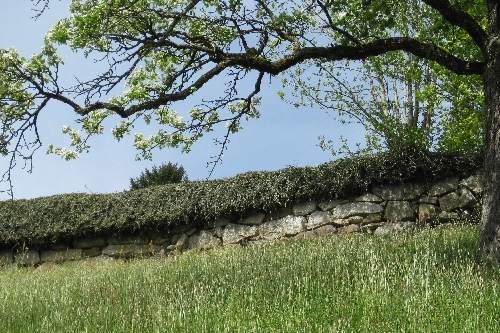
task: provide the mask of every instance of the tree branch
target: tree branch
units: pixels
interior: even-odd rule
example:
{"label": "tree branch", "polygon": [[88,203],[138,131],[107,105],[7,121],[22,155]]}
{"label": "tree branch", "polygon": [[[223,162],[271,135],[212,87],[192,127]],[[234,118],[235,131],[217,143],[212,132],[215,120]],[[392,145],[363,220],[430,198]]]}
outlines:
{"label": "tree branch", "polygon": [[483,28],[482,28],[472,16],[453,5],[447,0],[421,0],[425,3],[439,12],[448,22],[465,30],[471,37],[475,43],[479,46],[482,51],[485,56],[486,54],[486,45],[487,35]]}
{"label": "tree branch", "polygon": [[[233,67],[238,67],[275,75],[283,72],[292,67],[308,60],[322,59],[330,61],[351,60],[360,60],[380,55],[393,51],[404,51],[426,59],[431,60],[458,74],[482,74],[484,70],[484,63],[480,62],[462,60],[443,49],[433,44],[423,43],[411,38],[399,37],[381,39],[355,46],[337,45],[329,47],[307,47],[301,48],[282,58],[274,61],[261,57],[250,52],[236,53],[223,53],[219,51],[207,50],[208,55],[217,65],[202,75],[189,86],[177,92],[161,95],[154,99],[141,103],[125,107],[99,101],[83,107],[63,96],[51,93],[44,95],[70,105],[79,115],[85,115],[95,110],[106,109],[114,112],[124,118],[128,117],[138,112],[155,109],[176,101],[184,100],[226,69]],[[176,45],[181,49],[189,49],[190,45]],[[170,41],[166,41],[169,47],[174,47]],[[160,47],[161,42],[156,45]]]}
{"label": "tree branch", "polygon": [[485,66],[483,62],[471,61],[466,61],[459,58],[439,47],[432,44],[419,42],[417,39],[402,37],[392,37],[394,38],[380,39],[360,45],[353,46],[339,45],[327,47],[307,47],[301,48],[279,60],[271,61],[261,57],[257,57],[244,53],[229,53],[221,56],[213,54],[215,58],[220,57],[220,61],[227,61],[229,66],[240,66],[244,68],[253,69],[275,75],[280,73],[298,64],[308,60],[321,59],[332,61],[349,60],[361,60],[393,51],[402,51],[410,53],[422,58],[436,62],[457,74],[482,74]]}

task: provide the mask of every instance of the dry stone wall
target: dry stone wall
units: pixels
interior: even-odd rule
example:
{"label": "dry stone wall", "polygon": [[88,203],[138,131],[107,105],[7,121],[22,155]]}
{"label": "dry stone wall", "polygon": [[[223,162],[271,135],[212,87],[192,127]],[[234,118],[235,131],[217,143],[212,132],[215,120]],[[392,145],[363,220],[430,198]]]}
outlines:
{"label": "dry stone wall", "polygon": [[0,266],[13,263],[23,266],[34,266],[44,263],[71,261],[101,256],[112,258],[133,258],[157,255],[163,256],[192,249],[200,249],[204,250],[227,245],[242,245],[254,242],[262,242],[283,239],[303,239],[334,234],[369,233],[376,235],[384,235],[430,224],[434,225],[467,219],[479,207],[483,190],[483,184],[480,175],[474,175],[464,179],[447,179],[433,185],[407,184],[396,186],[382,186],[374,188],[369,192],[354,198],[337,199],[323,202],[310,201],[301,203],[272,212],[255,212],[238,219],[221,217],[209,226],[201,227],[195,224],[176,227],[165,233],[132,235],[125,237],[99,237],[83,239],[76,239],[71,242],[35,248],[0,249]]}

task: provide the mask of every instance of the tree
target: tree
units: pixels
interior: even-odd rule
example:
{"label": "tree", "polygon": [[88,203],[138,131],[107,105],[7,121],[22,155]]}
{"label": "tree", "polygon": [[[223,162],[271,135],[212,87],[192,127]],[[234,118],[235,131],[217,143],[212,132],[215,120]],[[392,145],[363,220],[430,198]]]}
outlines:
{"label": "tree", "polygon": [[[440,66],[426,60],[404,53],[389,53],[377,57],[365,59],[359,66],[351,66],[350,72],[346,72],[344,64],[317,61],[314,66],[301,66],[301,69],[283,80],[285,85],[290,88],[291,96],[281,93],[284,99],[296,106],[307,106],[319,108],[340,116],[342,122],[355,122],[360,124],[366,129],[366,147],[356,153],[375,153],[381,150],[414,149],[425,151],[432,150],[455,152],[478,152],[482,147],[482,126],[481,111],[483,100],[480,80],[469,76],[460,76],[448,71],[443,71]],[[437,15],[432,8],[422,5],[420,0],[409,0],[402,4],[404,10],[400,13],[395,13],[397,19],[392,29],[394,33],[407,35],[411,32],[432,33],[433,20],[422,20],[422,18]],[[334,155],[345,150],[334,148],[333,141],[321,136],[320,146],[326,150],[331,150]],[[473,41],[466,40],[471,50],[475,49]],[[355,74],[354,80],[352,76],[353,70]]]}
{"label": "tree", "polygon": [[152,170],[146,169],[141,174],[139,177],[130,179],[130,186],[131,190],[135,190],[149,187],[154,186],[161,185],[184,182],[188,180],[185,170],[182,166],[169,162],[169,163],[161,165],[160,167],[153,166]]}
{"label": "tree", "polygon": [[[88,149],[88,137],[103,132],[103,123],[106,118],[122,117],[113,130],[118,140],[131,131],[136,121],[156,122],[164,126],[151,137],[135,134],[135,145],[144,157],[149,157],[153,149],[180,146],[187,149],[206,132],[223,123],[227,124],[227,132],[220,144],[225,147],[229,136],[240,128],[242,120],[258,116],[259,93],[267,75],[273,76],[290,72],[299,65],[367,59],[393,52],[403,52],[435,63],[456,74],[480,77],[484,85],[485,111],[485,169],[486,189],[483,200],[480,247],[484,255],[500,262],[500,88],[500,5],[498,0],[477,1],[463,0],[420,0],[435,14],[421,18],[429,21],[429,31],[409,31],[405,35],[394,30],[398,17],[404,15],[405,0],[257,0],[253,1],[233,0],[71,0],[71,16],[60,21],[47,35],[42,52],[28,59],[20,56],[15,50],[3,50],[0,55],[0,98],[2,129],[0,133],[0,151],[10,160],[8,171],[18,158],[29,162],[40,143],[37,130],[37,116],[55,102],[62,103],[80,117],[81,132],[69,127],[63,130],[72,137],[73,151],[53,146],[49,150],[69,158]],[[103,61],[109,68],[93,79],[79,82],[73,87],[62,87],[57,76],[63,60],[57,55],[57,44],[67,45],[74,50]],[[173,103],[191,97],[216,78],[227,80],[227,88],[218,96],[186,114],[172,110]],[[249,89],[248,94],[240,95],[243,89]],[[124,81],[127,87],[120,92]]]}

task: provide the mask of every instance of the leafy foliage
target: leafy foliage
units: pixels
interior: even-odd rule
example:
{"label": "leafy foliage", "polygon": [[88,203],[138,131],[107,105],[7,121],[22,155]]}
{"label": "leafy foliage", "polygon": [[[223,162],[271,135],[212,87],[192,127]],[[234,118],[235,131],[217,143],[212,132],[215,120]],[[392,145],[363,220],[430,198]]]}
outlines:
{"label": "leafy foliage", "polygon": [[[46,36],[41,53],[29,58],[22,57],[14,50],[0,50],[0,82],[8,82],[0,85],[0,152],[10,160],[5,178],[10,181],[10,173],[17,160],[30,162],[34,152],[41,144],[37,129],[38,115],[55,104],[66,107],[77,119],[62,130],[71,139],[68,147],[48,146],[48,151],[70,160],[90,149],[92,136],[103,134],[109,125],[117,141],[132,135],[139,158],[150,159],[157,149],[176,147],[189,151],[194,143],[207,133],[220,128],[223,132],[218,138],[221,153],[214,158],[214,164],[219,163],[230,136],[240,130],[244,121],[259,117],[260,93],[267,83],[266,77],[289,72],[304,67],[369,59],[384,54],[398,58],[403,51],[462,75],[479,75],[484,72],[486,40],[490,37],[485,31],[488,15],[485,3],[478,1],[454,1],[452,5],[442,7],[442,0],[389,0],[313,1],[259,0],[253,1],[231,0],[70,0],[69,5],[70,14],[55,24]],[[59,46],[67,46],[77,54],[101,63],[104,67],[102,72],[89,78],[76,78],[74,83],[63,84],[58,77],[64,63],[57,53]],[[224,87],[217,96],[211,96],[185,109],[179,109],[175,103],[192,97],[216,79]],[[408,11],[422,7],[421,15],[412,29],[407,29]],[[152,133],[138,132],[139,124],[151,125]],[[47,9],[50,0],[40,0],[41,11]]]}
{"label": "leafy foliage", "polygon": [[141,173],[140,177],[130,179],[130,186],[131,190],[135,190],[145,188],[152,186],[162,185],[176,183],[184,182],[188,180],[185,170],[182,166],[169,162],[169,163],[161,165],[160,167],[153,166],[151,170],[147,169]]}
{"label": "leafy foliage", "polygon": [[[298,69],[284,76],[283,83],[291,88],[292,96],[285,99],[297,106],[305,105],[323,109],[339,117],[342,122],[356,122],[361,124],[367,132],[365,152],[375,152],[385,149],[410,149],[458,151],[477,151],[482,142],[483,123],[480,121],[484,99],[481,79],[473,76],[459,76],[437,64],[415,56],[398,52],[390,52],[379,56],[367,59],[361,64],[351,62],[339,63],[319,61],[304,64]],[[459,30],[449,31],[440,20],[440,15],[430,7],[425,6],[418,0],[410,0],[400,5],[402,9],[390,13],[394,20],[391,24],[393,28],[389,35],[399,35],[417,34],[420,38],[438,43],[445,38],[440,31],[444,29],[451,34],[446,38],[454,40],[453,46],[468,58],[481,58],[479,51],[465,31]],[[469,10],[480,13],[481,9],[475,1],[467,5]],[[284,91],[280,97],[285,98]]]}
{"label": "leafy foliage", "polygon": [[342,159],[314,167],[291,167],[271,172],[251,172],[225,179],[206,181],[197,181],[159,186],[134,191],[112,194],[69,194],[28,200],[0,201],[0,244],[6,245],[43,243],[80,237],[120,233],[145,232],[153,230],[167,230],[173,226],[197,223],[212,224],[217,217],[238,215],[257,210],[268,212],[300,202],[312,199],[323,200],[346,197],[359,194],[378,184],[399,183],[409,181],[426,183],[446,177],[467,175],[480,168],[481,160],[477,155],[416,154],[412,156],[407,152],[401,151],[396,154],[384,154]]}

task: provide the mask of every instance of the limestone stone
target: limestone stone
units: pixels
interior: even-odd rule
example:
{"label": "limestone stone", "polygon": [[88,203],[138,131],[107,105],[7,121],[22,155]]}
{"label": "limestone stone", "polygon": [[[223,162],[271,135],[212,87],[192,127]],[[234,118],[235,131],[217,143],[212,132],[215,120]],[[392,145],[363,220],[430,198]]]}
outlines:
{"label": "limestone stone", "polygon": [[82,249],[68,249],[64,250],[53,250],[41,251],[40,256],[40,262],[44,263],[49,262],[63,262],[68,261],[77,260],[82,258]]}
{"label": "limestone stone", "polygon": [[431,204],[423,203],[425,204],[420,204],[418,210],[418,218],[419,222],[424,223],[438,216],[440,209],[436,206]]}
{"label": "limestone stone", "polygon": [[331,215],[329,212],[321,211],[316,211],[307,217],[306,227],[308,230],[317,228],[332,223]]}
{"label": "limestone stone", "polygon": [[299,203],[294,205],[292,209],[293,213],[293,215],[298,216],[304,216],[310,214],[316,210],[317,208],[317,203],[314,201],[309,201],[307,202]]}
{"label": "limestone stone", "polygon": [[14,259],[13,254],[11,251],[0,251],[0,266],[8,265],[9,264],[13,263]]}
{"label": "limestone stone", "polygon": [[376,213],[374,214],[369,214],[363,217],[362,222],[360,223],[367,224],[378,222],[382,220],[382,214],[380,213]]}
{"label": "limestone stone", "polygon": [[294,239],[310,239],[323,236],[329,235],[335,233],[336,233],[336,229],[334,226],[330,225],[325,225],[315,229],[302,232],[294,236]]}
{"label": "limestone stone", "polygon": [[245,225],[259,225],[263,223],[265,216],[266,215],[262,213],[258,213],[246,217],[242,219],[241,220],[239,223]]}
{"label": "limestone stone", "polygon": [[224,229],[222,235],[223,244],[232,244],[239,243],[244,240],[257,235],[257,231],[258,231],[256,226],[251,226],[232,224],[228,224]]}
{"label": "limestone stone", "polygon": [[106,245],[107,245],[106,240],[103,238],[87,238],[83,239],[78,239],[73,242],[73,247],[79,249],[83,249],[97,247],[102,247]]}
{"label": "limestone stone", "polygon": [[379,203],[383,201],[381,198],[371,193],[366,193],[362,195],[354,199],[356,200],[353,201],[362,202],[370,202]]}
{"label": "limestone stone", "polygon": [[304,230],[304,226],[306,223],[306,218],[302,216],[288,216],[278,220],[269,221],[259,226],[259,234],[260,238],[272,240],[280,238],[287,236],[291,236],[299,233]]}
{"label": "limestone stone", "polygon": [[337,230],[339,234],[348,234],[361,232],[361,228],[360,225],[356,224],[351,224],[346,226],[345,226]]}
{"label": "limestone stone", "polygon": [[191,236],[190,237],[188,241],[188,248],[191,249],[202,249],[204,250],[213,248],[218,246],[221,245],[221,240],[213,235],[210,231],[203,230]]}
{"label": "limestone stone", "polygon": [[363,216],[371,214],[382,213],[384,208],[379,204],[366,202],[355,202],[351,203],[344,204],[336,207],[332,210],[332,219],[343,219],[347,218],[351,216]]}
{"label": "limestone stone", "polygon": [[429,204],[434,205],[438,205],[438,197],[432,196],[424,196],[419,199],[419,203]]}
{"label": "limestone stone", "polygon": [[217,227],[211,230],[216,237],[221,238],[223,237],[223,235],[225,227]]}
{"label": "limestone stone", "polygon": [[19,252],[14,255],[14,260],[18,265],[23,266],[34,266],[40,263],[40,256],[38,251],[34,250],[29,250],[27,251]]}
{"label": "limestone stone", "polygon": [[264,220],[265,221],[270,221],[280,219],[289,215],[293,215],[293,210],[291,206],[287,206],[289,207],[280,208],[272,211],[267,214]]}
{"label": "limestone stone", "polygon": [[351,224],[362,224],[364,220],[364,217],[362,216],[350,216],[350,217],[343,219],[334,219],[333,221],[333,225],[338,226],[345,226]]}
{"label": "limestone stone", "polygon": [[[353,221],[352,217],[344,219],[333,219],[333,225],[336,226],[345,226],[351,224],[352,220]],[[355,216],[354,219],[356,220],[358,217]]]}
{"label": "limestone stone", "polygon": [[411,220],[415,218],[415,212],[411,205],[408,201],[389,201],[386,207],[384,216],[387,221],[393,222],[397,222]]}
{"label": "limestone stone", "polygon": [[159,252],[161,248],[159,246],[144,244],[115,244],[106,246],[102,251],[102,254],[106,256],[118,258],[130,258],[139,257],[150,256]]}
{"label": "limestone stone", "polygon": [[373,233],[374,230],[381,226],[385,224],[384,222],[377,222],[373,223],[365,224],[361,226],[361,230],[364,232]]}
{"label": "limestone stone", "polygon": [[[364,219],[364,217],[362,216],[351,216],[347,218],[346,221],[349,224],[359,224],[363,223]],[[371,213],[370,215],[372,215]]]}
{"label": "limestone stone", "polygon": [[428,194],[431,196],[441,196],[447,193],[454,191],[458,188],[458,179],[454,178],[450,178],[433,185],[429,190]]}
{"label": "limestone stone", "polygon": [[84,249],[82,251],[82,257],[85,258],[90,258],[100,256],[102,253],[101,249],[98,247],[92,247],[94,248],[90,248]]}
{"label": "limestone stone", "polygon": [[376,229],[374,232],[375,235],[382,236],[394,233],[410,230],[415,227],[415,223],[411,222],[400,222],[396,223],[388,223],[384,224]]}
{"label": "limestone stone", "polygon": [[454,212],[452,212],[442,211],[438,216],[438,218],[440,221],[445,223],[460,219],[458,213]]}
{"label": "limestone stone", "polygon": [[413,200],[418,198],[421,194],[425,192],[425,188],[418,184],[405,184],[401,185],[395,185],[389,186],[377,187],[373,189],[373,193],[386,201],[390,201]]}
{"label": "limestone stone", "polygon": [[332,200],[328,201],[324,201],[319,203],[318,206],[322,211],[327,211],[331,210],[336,207],[340,205],[344,204],[348,202],[347,200]]}
{"label": "limestone stone", "polygon": [[459,185],[467,188],[476,194],[481,194],[484,190],[484,180],[482,176],[483,175],[473,175],[463,180],[459,183]]}
{"label": "limestone stone", "polygon": [[173,250],[181,251],[185,249],[187,247],[188,241],[189,236],[186,234],[180,234],[175,240],[175,244],[173,244]]}
{"label": "limestone stone", "polygon": [[476,200],[474,196],[467,188],[461,188],[456,191],[445,195],[439,198],[440,207],[444,211],[452,211],[460,208],[464,208],[469,207],[476,203]]}

